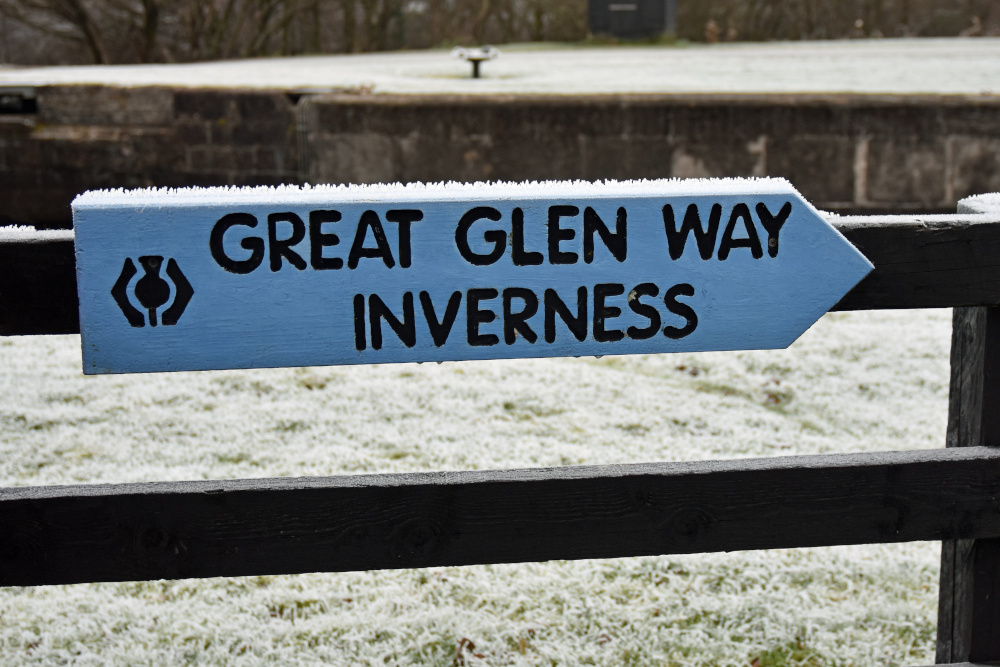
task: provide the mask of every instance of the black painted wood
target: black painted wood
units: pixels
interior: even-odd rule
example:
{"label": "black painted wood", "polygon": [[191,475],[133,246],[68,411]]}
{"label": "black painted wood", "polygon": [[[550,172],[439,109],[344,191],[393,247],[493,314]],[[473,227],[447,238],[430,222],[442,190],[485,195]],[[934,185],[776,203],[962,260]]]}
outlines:
{"label": "black painted wood", "polygon": [[832,310],[890,309],[967,306],[1000,304],[1000,214],[990,215],[965,213],[952,215],[854,217],[836,217],[830,219],[834,226],[874,264],[875,270],[841,300]]}
{"label": "black painted wood", "polygon": [[[832,217],[833,224],[872,261],[877,268],[835,306],[833,310],[944,307],[1000,304],[1000,217],[967,213],[952,215],[852,217]],[[18,241],[0,239],[0,335],[79,333],[72,231],[62,238],[40,235]]]}
{"label": "black painted wood", "polygon": [[18,585],[401,568],[886,542],[1000,536],[1000,517],[995,500],[1000,494],[1000,451],[990,448],[789,457],[690,463],[665,463],[499,471],[1,489],[0,497],[0,585]]}
{"label": "black painted wood", "polygon": [[0,335],[79,333],[74,247],[72,231],[12,235],[9,239],[0,235]]}
{"label": "black painted wood", "polygon": [[[940,663],[968,660],[977,661],[1000,660],[1000,538],[947,540],[943,542],[936,661]],[[955,309],[953,316],[949,417],[947,444],[948,448],[977,447],[1000,448],[1000,308],[973,307]]]}

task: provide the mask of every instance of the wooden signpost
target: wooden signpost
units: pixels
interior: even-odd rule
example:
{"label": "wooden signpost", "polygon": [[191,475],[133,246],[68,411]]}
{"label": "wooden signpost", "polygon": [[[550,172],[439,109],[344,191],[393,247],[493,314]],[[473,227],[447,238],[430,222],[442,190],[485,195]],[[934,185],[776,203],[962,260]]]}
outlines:
{"label": "wooden signpost", "polygon": [[106,373],[775,348],[788,346],[872,269],[872,265],[784,181],[779,179],[570,183],[226,189],[86,193],[73,202],[84,373]]}

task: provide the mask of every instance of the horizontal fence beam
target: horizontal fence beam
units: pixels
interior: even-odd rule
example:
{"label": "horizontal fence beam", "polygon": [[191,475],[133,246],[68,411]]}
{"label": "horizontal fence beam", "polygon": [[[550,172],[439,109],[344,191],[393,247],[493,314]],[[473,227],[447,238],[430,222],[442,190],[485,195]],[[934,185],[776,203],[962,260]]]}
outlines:
{"label": "horizontal fence beam", "polygon": [[5,233],[0,227],[0,335],[66,334],[80,332],[78,307],[73,231]]}
{"label": "horizontal fence beam", "polygon": [[[875,266],[875,270],[836,305],[834,310],[855,310],[1000,305],[1000,220],[996,215],[974,214],[933,215],[830,217],[832,224],[862,251]],[[73,237],[71,231],[0,236],[0,335],[79,333]]]}
{"label": "horizontal fence beam", "polygon": [[902,309],[1000,305],[1000,214],[965,214],[829,217],[829,221],[873,263],[875,269],[841,300],[832,310]]}
{"label": "horizontal fence beam", "polygon": [[402,568],[630,556],[1000,536],[1000,450],[970,447],[921,451],[786,457],[727,461],[640,464],[495,471],[398,474],[335,477],[9,488],[0,491],[0,585],[27,585]]}

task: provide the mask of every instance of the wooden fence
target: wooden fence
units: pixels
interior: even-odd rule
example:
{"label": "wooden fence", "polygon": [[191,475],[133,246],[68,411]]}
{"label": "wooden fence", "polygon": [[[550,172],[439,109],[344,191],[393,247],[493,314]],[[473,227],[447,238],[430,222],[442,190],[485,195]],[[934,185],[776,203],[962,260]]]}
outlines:
{"label": "wooden fence", "polygon": [[[830,221],[873,262],[876,269],[836,306],[837,310],[954,307],[947,449],[685,463],[656,463],[492,471],[14,488],[0,489],[0,585],[9,586],[403,568],[930,540],[943,540],[937,663],[1000,662],[1000,390],[1000,206],[977,197],[961,203],[957,215],[834,217]],[[79,332],[72,231],[0,238],[0,336]]]}

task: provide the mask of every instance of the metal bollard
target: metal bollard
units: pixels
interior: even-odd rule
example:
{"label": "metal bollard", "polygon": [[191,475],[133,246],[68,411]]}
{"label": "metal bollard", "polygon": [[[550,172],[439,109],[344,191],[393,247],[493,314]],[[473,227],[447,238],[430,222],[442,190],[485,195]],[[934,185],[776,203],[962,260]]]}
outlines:
{"label": "metal bollard", "polygon": [[500,54],[499,50],[491,46],[485,46],[476,48],[455,47],[451,53],[452,57],[466,60],[472,64],[472,78],[480,78],[480,63],[484,61],[496,59]]}

